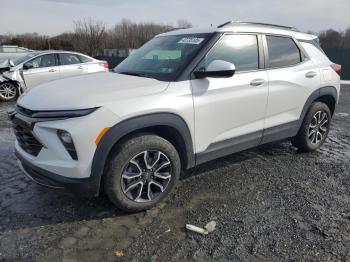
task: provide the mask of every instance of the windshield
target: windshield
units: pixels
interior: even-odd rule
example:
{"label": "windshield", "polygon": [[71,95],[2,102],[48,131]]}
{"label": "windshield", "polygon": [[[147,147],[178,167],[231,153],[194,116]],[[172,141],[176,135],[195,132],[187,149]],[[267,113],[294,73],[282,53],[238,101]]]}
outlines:
{"label": "windshield", "polygon": [[184,35],[178,35],[160,36],[153,39],[139,49],[135,51],[126,59],[116,67],[114,68],[114,72],[139,76],[154,78],[163,81],[174,81],[179,74],[192,60],[210,38],[211,34],[188,34]]}
{"label": "windshield", "polygon": [[32,52],[25,55],[21,56],[20,56],[17,58],[12,60],[12,61],[14,64],[16,66],[34,57],[38,55],[40,53],[34,52]]}

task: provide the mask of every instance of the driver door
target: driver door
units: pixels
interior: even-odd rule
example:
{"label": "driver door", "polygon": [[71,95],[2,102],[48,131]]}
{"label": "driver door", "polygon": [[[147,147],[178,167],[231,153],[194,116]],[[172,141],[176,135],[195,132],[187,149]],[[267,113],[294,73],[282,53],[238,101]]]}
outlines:
{"label": "driver door", "polygon": [[195,130],[196,152],[199,153],[197,161],[200,163],[225,155],[258,145],[262,136],[264,121],[268,95],[268,77],[267,73],[262,67],[259,56],[259,49],[258,36],[253,34],[225,34],[213,47],[195,70],[205,71],[212,61],[221,60],[234,64],[236,68],[236,72],[232,77],[220,78],[209,77],[202,79],[192,79],[191,84],[193,95],[195,115]]}
{"label": "driver door", "polygon": [[31,88],[43,83],[59,79],[60,75],[59,68],[57,65],[55,54],[46,54],[34,58],[28,62],[25,63],[23,67],[23,77],[27,88]]}

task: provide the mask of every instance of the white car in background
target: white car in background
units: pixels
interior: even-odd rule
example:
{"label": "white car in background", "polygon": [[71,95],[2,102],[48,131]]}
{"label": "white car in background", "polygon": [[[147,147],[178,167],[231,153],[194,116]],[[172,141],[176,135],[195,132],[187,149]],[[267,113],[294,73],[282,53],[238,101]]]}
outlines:
{"label": "white car in background", "polygon": [[40,84],[63,78],[85,74],[108,71],[108,62],[98,60],[80,53],[64,51],[39,51],[37,52],[32,52],[13,60],[6,61],[0,65],[0,71],[2,71],[2,75],[0,75],[0,100],[5,101],[15,100],[25,89],[34,87]]}

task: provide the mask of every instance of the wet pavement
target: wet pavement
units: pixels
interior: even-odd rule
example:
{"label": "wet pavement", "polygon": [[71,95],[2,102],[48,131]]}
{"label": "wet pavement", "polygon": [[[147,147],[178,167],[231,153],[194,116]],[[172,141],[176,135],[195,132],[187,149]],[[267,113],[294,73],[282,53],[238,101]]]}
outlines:
{"label": "wet pavement", "polygon": [[[17,166],[16,159],[12,152],[14,138],[5,112],[14,105],[10,103],[0,103],[0,261],[242,261],[293,261],[350,261],[350,86],[343,86],[341,100],[333,120],[332,129],[326,142],[320,150],[310,154],[300,153],[287,141],[269,144],[208,163],[184,174],[176,189],[164,203],[149,211],[136,214],[126,214],[119,211],[104,197],[93,199],[84,199],[46,189],[36,185],[24,176]],[[201,227],[213,220],[217,222],[217,230],[205,236],[186,231],[185,224],[190,223]],[[116,257],[115,251],[120,251]]]}

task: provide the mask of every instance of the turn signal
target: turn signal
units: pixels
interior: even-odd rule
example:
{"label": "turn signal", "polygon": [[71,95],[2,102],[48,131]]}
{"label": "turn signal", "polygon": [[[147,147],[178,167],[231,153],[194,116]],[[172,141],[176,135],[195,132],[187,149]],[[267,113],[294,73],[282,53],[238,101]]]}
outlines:
{"label": "turn signal", "polygon": [[103,129],[98,136],[95,141],[95,144],[98,145],[100,141],[103,137],[108,131],[108,130],[111,128],[107,127]]}

